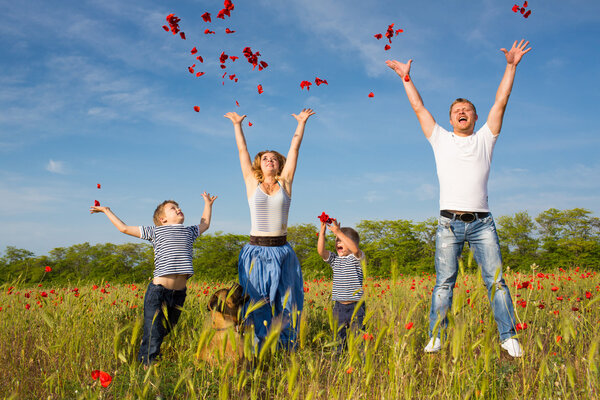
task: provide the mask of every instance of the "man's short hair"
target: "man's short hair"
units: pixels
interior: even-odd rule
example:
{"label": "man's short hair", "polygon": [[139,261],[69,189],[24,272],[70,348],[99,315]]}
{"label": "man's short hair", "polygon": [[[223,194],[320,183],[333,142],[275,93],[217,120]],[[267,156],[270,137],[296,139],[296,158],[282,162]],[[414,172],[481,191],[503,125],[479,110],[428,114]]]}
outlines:
{"label": "man's short hair", "polygon": [[451,104],[449,112],[450,118],[453,106],[458,103],[467,103],[471,105],[472,106],[475,113],[477,115],[476,108],[472,102],[467,99],[463,98],[458,98]]}
{"label": "man's short hair", "polygon": [[155,225],[157,226],[161,226],[163,224],[160,220],[164,213],[163,214],[164,209],[167,204],[173,204],[177,207],[179,207],[178,203],[176,201],[172,200],[165,200],[157,206],[154,212],[153,219]]}
{"label": "man's short hair", "polygon": [[355,242],[358,247],[360,240],[360,239],[359,235],[357,231],[350,227],[343,227],[339,229],[354,242]]}

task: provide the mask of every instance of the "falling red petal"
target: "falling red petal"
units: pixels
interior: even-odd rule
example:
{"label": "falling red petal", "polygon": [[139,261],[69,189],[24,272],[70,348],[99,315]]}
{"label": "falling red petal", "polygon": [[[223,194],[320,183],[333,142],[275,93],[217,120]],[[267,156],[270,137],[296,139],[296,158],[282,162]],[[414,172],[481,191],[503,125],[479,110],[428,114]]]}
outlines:
{"label": "falling red petal", "polygon": [[205,74],[205,72],[197,72],[196,75],[196,77],[199,77]]}
{"label": "falling red petal", "polygon": [[404,32],[403,29],[399,29],[395,31],[395,34],[396,36],[400,33]]}
{"label": "falling red petal", "polygon": [[99,205],[100,207],[100,202],[98,200],[94,200],[94,206],[98,207]]}
{"label": "falling red petal", "polygon": [[380,33],[376,34],[373,36],[378,40],[379,40],[384,36]]}
{"label": "falling red petal", "polygon": [[224,63],[229,57],[228,55],[223,52],[222,52],[219,59],[221,63]]}
{"label": "falling red petal", "polygon": [[239,102],[236,100],[235,102],[238,107],[240,106]]}
{"label": "falling red petal", "polygon": [[97,185],[98,190],[99,189],[101,189],[101,185],[99,182]]}
{"label": "falling red petal", "polygon": [[226,34],[231,34],[237,32],[232,30],[229,29],[229,28],[225,28],[227,29],[225,30]]}
{"label": "falling red petal", "polygon": [[312,82],[306,81],[301,81],[300,85],[301,89],[301,90],[305,88],[309,91],[312,84]]}
{"label": "falling red petal", "polygon": [[191,54],[193,55],[197,53],[198,51],[196,47],[193,47],[193,49],[191,49]]}
{"label": "falling red petal", "polygon": [[268,63],[264,61],[260,61],[260,66],[264,67],[262,68],[266,68],[268,67]]}
{"label": "falling red petal", "polygon": [[224,72],[222,76],[223,79],[227,74],[227,72]]}
{"label": "falling red petal", "polygon": [[528,7],[528,1],[524,1],[523,7],[526,8]]}
{"label": "falling red petal", "polygon": [[386,46],[384,48],[385,51],[389,50],[391,47],[389,44],[386,44]]}
{"label": "falling red petal", "polygon": [[224,0],[224,8],[231,11],[234,10],[234,6],[235,7],[231,0]]}
{"label": "falling red petal", "polygon": [[526,9],[522,7],[520,10],[521,14],[524,14],[525,10]]}
{"label": "falling red petal", "polygon": [[163,25],[162,28],[166,31],[168,32],[169,31],[169,27],[165,25]]}
{"label": "falling red petal", "polygon": [[235,56],[230,56],[229,58],[233,61],[231,62],[235,62],[239,57]]}
{"label": "falling red petal", "polygon": [[528,10],[524,15],[523,14],[524,18],[528,18],[531,13],[531,10]]}
{"label": "falling red petal", "polygon": [[202,63],[203,63],[203,58],[201,56],[197,56],[196,59]]}
{"label": "falling red petal", "polygon": [[410,79],[409,75],[405,75],[404,80],[405,82],[409,82],[410,80]]}
{"label": "falling red petal", "polygon": [[517,12],[519,11],[520,7],[516,4],[512,7],[512,11],[516,13]]}
{"label": "falling red petal", "polygon": [[250,122],[248,122],[248,124],[250,127],[254,125]]}
{"label": "falling red petal", "polygon": [[180,37],[184,40],[186,40],[186,37],[184,32],[180,32]]}
{"label": "falling red petal", "polygon": [[368,97],[372,98],[373,96],[374,98],[374,93],[372,92],[371,91],[368,95]]}
{"label": "falling red petal", "polygon": [[328,85],[328,84],[327,80],[319,79],[321,78],[316,77],[315,80],[315,84],[318,86],[322,85],[320,84],[324,84]]}
{"label": "falling red petal", "polygon": [[193,107],[194,111],[199,112],[200,111],[200,107],[199,106],[195,106]]}
{"label": "falling red petal", "polygon": [[207,29],[203,32],[206,34],[215,34],[215,32],[213,31],[209,31],[211,30]]}
{"label": "falling red petal", "polygon": [[261,84],[260,83],[257,87],[259,95],[260,94],[264,93],[263,92],[263,88]]}
{"label": "falling red petal", "polygon": [[237,83],[238,82],[238,78],[234,78],[236,79],[233,81]]}
{"label": "falling red petal", "polygon": [[192,74],[194,73],[194,69],[192,65],[191,67],[188,67],[188,71]]}
{"label": "falling red petal", "polygon": [[226,67],[226,65],[222,64],[220,66],[221,69],[225,69]]}
{"label": "falling red petal", "polygon": [[232,80],[234,80],[236,76],[235,74],[231,74],[233,75],[229,75],[229,79]]}
{"label": "falling red petal", "polygon": [[207,12],[206,12],[200,16],[203,18],[204,22],[211,22],[211,14]]}

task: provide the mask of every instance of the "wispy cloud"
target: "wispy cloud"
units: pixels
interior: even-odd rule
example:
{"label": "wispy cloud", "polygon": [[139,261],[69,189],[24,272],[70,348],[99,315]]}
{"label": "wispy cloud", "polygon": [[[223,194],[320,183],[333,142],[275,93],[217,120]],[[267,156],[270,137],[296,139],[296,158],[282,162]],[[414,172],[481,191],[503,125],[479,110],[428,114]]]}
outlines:
{"label": "wispy cloud", "polygon": [[57,161],[50,159],[46,166],[46,170],[53,173],[60,174],[66,174],[67,172],[65,163],[62,161]]}

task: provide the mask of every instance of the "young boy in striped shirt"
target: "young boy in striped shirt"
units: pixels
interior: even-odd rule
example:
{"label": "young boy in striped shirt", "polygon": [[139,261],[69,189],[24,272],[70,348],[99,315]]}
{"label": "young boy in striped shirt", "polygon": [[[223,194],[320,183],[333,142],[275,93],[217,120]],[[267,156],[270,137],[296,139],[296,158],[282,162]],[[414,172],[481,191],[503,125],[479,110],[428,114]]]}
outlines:
{"label": "young boy in striped shirt", "polygon": [[[359,235],[353,228],[341,226],[334,218],[330,225],[322,221],[317,248],[318,252],[324,261],[331,265],[333,271],[332,300],[334,301],[333,314],[338,323],[338,336],[341,340],[343,346],[346,340],[348,327],[355,329],[361,329],[365,315],[365,303],[360,301],[363,295],[363,276],[362,263],[366,257],[359,247]],[[325,250],[326,232],[327,227],[336,236],[335,243],[337,254]],[[354,310],[360,304],[353,319]]]}
{"label": "young boy in striped shirt", "polygon": [[178,321],[186,297],[187,279],[192,276],[194,272],[192,263],[193,249],[193,243],[198,236],[209,228],[212,214],[212,205],[217,197],[204,192],[202,196],[204,200],[204,210],[199,225],[183,226],[184,215],[176,202],[172,200],[167,200],[158,205],[154,213],[153,220],[156,226],[129,226],[122,222],[108,207],[94,206],[90,208],[90,213],[104,213],[119,231],[151,242],[154,249],[154,261],[155,267],[152,280],[149,284],[144,297],[144,322],[143,335],[138,356],[138,360],[147,366],[155,360],[160,354],[160,347],[164,338]]}

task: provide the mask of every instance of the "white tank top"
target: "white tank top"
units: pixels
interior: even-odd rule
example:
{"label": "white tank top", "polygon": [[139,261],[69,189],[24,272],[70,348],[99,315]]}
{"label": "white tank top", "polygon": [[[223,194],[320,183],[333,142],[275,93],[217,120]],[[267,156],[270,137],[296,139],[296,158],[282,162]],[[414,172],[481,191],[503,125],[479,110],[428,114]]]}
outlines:
{"label": "white tank top", "polygon": [[271,196],[268,195],[264,192],[259,184],[254,193],[248,200],[251,216],[251,236],[279,236],[286,235],[288,216],[291,199],[287,194],[279,182],[279,190]]}

